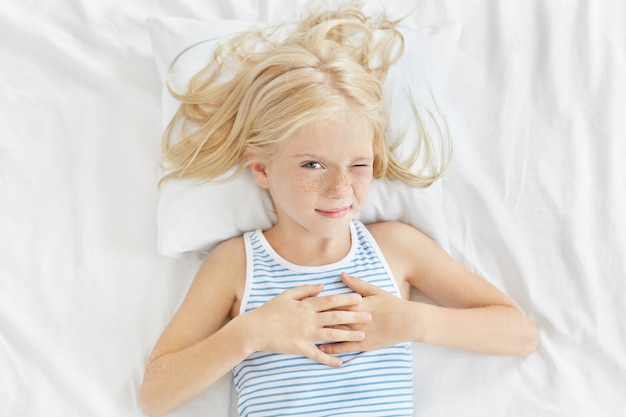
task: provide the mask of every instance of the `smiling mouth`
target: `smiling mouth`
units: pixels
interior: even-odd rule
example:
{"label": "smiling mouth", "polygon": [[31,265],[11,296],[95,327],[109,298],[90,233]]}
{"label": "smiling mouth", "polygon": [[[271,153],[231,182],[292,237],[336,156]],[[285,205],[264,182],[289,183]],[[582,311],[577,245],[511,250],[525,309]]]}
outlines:
{"label": "smiling mouth", "polygon": [[316,211],[320,214],[326,217],[333,218],[339,218],[344,216],[350,212],[351,205],[346,207],[338,208],[337,209],[323,210],[317,209]]}

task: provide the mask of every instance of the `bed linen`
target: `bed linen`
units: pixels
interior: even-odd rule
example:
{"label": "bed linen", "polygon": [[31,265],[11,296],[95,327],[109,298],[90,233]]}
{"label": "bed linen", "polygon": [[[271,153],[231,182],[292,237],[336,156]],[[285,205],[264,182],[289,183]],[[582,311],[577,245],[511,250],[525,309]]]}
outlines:
{"label": "bed linen", "polygon": [[[458,38],[448,51],[444,76],[432,86],[450,127],[455,149],[453,164],[441,183],[441,206],[448,249],[459,260],[513,297],[540,328],[539,351],[527,358],[492,357],[415,344],[415,417],[473,416],[549,417],[626,416],[626,191],[626,24],[626,6],[620,0],[423,1],[416,23],[427,29],[435,22],[449,22],[459,28]],[[230,18],[264,21],[280,18],[298,2],[190,0],[177,1],[63,0],[57,2],[6,0],[0,3],[0,122],[3,129],[0,138],[0,416],[142,416],[137,396],[147,355],[187,290],[199,260],[167,257],[158,253],[157,191],[162,86],[149,33],[149,18],[156,16],[193,19]],[[193,402],[170,415],[235,417],[230,376],[226,376]]]}

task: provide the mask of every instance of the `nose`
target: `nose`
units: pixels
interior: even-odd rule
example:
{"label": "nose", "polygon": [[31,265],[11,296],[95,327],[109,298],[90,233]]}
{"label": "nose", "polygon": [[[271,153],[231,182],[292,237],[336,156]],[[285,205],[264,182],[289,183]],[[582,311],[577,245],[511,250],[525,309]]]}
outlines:
{"label": "nose", "polygon": [[346,171],[337,169],[329,173],[327,178],[326,195],[331,198],[342,198],[351,193],[351,183],[350,174]]}

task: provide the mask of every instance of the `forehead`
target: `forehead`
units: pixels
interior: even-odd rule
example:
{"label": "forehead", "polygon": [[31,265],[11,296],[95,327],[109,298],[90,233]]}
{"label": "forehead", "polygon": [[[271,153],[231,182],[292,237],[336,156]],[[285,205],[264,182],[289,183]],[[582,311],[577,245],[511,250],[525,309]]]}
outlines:
{"label": "forehead", "polygon": [[373,151],[373,144],[374,130],[372,124],[363,118],[349,115],[327,120],[315,121],[300,129],[290,138],[285,143],[285,153],[307,152],[317,154],[352,153],[357,153],[361,156],[370,156]]}

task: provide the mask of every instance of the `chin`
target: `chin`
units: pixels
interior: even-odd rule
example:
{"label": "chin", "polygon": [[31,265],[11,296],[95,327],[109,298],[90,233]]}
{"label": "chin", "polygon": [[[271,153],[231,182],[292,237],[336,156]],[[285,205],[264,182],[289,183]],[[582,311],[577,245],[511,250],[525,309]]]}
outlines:
{"label": "chin", "polygon": [[320,221],[311,229],[313,233],[321,237],[326,238],[334,238],[340,236],[345,233],[348,229],[353,217],[352,215],[334,219],[325,219],[320,225]]}

